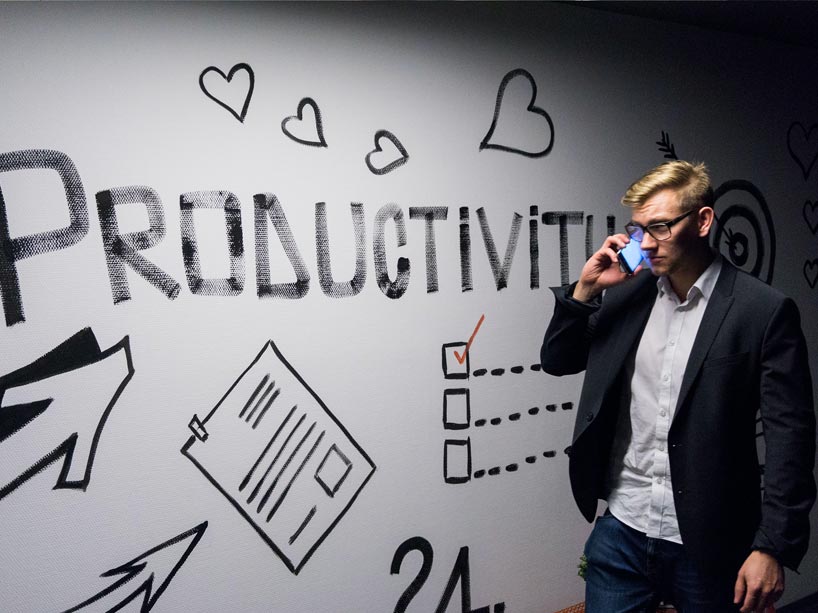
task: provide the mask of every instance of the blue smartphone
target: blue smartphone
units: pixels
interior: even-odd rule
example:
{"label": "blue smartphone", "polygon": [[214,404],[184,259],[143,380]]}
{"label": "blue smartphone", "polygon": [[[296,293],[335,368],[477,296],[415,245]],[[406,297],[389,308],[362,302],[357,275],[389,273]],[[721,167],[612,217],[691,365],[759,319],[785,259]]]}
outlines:
{"label": "blue smartphone", "polygon": [[623,248],[617,252],[620,268],[624,272],[632,275],[637,268],[644,259],[644,255],[641,249],[641,242],[631,238],[630,242]]}

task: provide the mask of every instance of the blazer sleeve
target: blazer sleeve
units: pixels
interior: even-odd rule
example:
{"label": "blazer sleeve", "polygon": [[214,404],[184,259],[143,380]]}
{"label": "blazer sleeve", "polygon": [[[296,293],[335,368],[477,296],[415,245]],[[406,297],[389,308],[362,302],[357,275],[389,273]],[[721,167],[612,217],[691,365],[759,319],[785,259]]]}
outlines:
{"label": "blazer sleeve", "polygon": [[807,549],[809,541],[809,512],[816,499],[816,487],[814,476],[816,424],[807,349],[801,329],[798,308],[792,300],[788,298],[783,300],[770,319],[763,337],[761,360],[760,407],[766,451],[761,522],[755,536],[753,548],[772,553],[785,566],[796,569]]}
{"label": "blazer sleeve", "polygon": [[576,283],[567,286],[551,288],[555,296],[555,308],[541,347],[540,357],[543,370],[549,374],[559,376],[582,372],[586,367],[590,345],[597,316],[600,309],[601,301],[599,297],[590,303],[584,303],[571,298]]}

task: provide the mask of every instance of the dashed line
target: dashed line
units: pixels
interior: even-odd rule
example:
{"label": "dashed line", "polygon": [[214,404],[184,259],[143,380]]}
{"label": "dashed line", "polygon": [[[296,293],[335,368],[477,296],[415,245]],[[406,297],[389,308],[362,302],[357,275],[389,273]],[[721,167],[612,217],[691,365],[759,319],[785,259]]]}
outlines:
{"label": "dashed line", "polygon": [[[503,422],[503,417],[496,417],[492,418],[483,418],[475,420],[474,427],[483,427],[489,424],[493,426],[501,425]],[[573,410],[573,402],[565,402],[560,404],[549,404],[544,407],[547,412],[556,412],[559,407],[564,411]],[[519,421],[522,416],[522,412],[515,412],[507,415],[507,420],[514,422]],[[532,407],[527,410],[528,415],[533,416],[537,416],[540,412],[540,407]]]}
{"label": "dashed line", "polygon": [[[521,374],[525,372],[526,367],[522,365],[515,365],[508,369],[502,368],[489,369],[485,368],[476,369],[472,373],[473,376],[478,377],[484,376],[490,373],[493,376],[501,376],[508,372],[515,374]],[[541,364],[533,364],[528,368],[532,371],[538,372],[542,370]]]}
{"label": "dashed line", "polygon": [[[521,466],[517,463],[513,463],[503,466],[495,466],[488,469],[483,469],[477,470],[473,473],[473,477],[477,480],[486,476],[496,476],[504,472],[509,473],[518,471]],[[556,457],[556,450],[548,450],[541,453],[543,458],[550,459]],[[525,462],[530,465],[535,464],[539,456],[537,455],[530,455],[525,458]],[[565,450],[566,455],[568,455],[570,451],[570,447]]]}

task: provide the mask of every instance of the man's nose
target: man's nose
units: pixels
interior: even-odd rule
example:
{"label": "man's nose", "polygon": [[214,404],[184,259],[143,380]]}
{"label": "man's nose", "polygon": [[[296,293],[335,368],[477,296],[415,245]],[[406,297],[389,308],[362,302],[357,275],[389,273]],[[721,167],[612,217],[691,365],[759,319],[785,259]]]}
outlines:
{"label": "man's nose", "polygon": [[658,245],[656,240],[647,232],[645,232],[640,245],[643,251],[651,251],[656,249]]}

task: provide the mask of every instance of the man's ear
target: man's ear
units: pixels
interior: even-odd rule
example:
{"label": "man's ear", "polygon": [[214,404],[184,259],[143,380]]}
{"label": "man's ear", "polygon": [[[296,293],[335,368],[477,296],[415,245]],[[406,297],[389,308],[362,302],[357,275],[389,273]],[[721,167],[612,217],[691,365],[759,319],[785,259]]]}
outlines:
{"label": "man's ear", "polygon": [[713,207],[706,206],[699,209],[697,219],[698,231],[699,237],[704,237],[708,236],[712,225],[715,219],[715,213]]}

